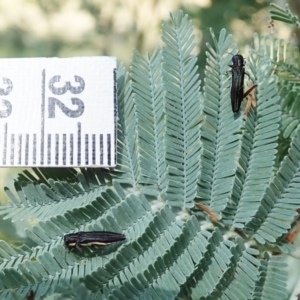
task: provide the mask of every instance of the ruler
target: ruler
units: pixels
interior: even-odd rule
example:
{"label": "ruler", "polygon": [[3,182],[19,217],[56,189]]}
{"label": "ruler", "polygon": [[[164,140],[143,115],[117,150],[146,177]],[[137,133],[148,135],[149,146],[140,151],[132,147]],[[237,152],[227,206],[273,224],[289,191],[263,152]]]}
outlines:
{"label": "ruler", "polygon": [[13,59],[0,59],[0,167],[112,167],[116,165],[116,130],[117,114],[116,91],[116,57],[75,57],[73,58],[35,58]]}

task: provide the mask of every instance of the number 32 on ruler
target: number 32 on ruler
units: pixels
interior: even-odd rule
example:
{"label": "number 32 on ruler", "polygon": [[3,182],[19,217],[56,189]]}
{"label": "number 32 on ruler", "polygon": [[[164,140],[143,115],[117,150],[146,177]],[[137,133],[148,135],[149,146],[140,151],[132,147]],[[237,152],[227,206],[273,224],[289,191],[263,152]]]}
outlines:
{"label": "number 32 on ruler", "polygon": [[[71,118],[76,118],[81,116],[84,112],[84,102],[80,99],[76,97],[72,97],[71,101],[73,105],[77,105],[78,108],[75,111],[69,108],[59,100],[53,97],[49,97],[48,108],[49,118],[55,118],[55,104],[59,107],[65,115]],[[53,85],[57,82],[60,82],[61,76],[57,75],[50,79],[49,84],[49,88],[54,95],[62,95],[69,91],[72,94],[79,94],[83,91],[85,87],[85,83],[83,78],[79,76],[75,75],[75,82],[79,83],[79,87],[73,87],[69,81],[62,87],[56,87]],[[0,118],[7,118],[12,112],[12,104],[8,100],[2,99],[1,100],[2,105],[6,107],[6,109],[0,111]],[[12,81],[8,78],[3,78],[3,83],[8,87],[5,89],[0,88],[0,96],[6,96],[10,94],[13,88]]]}
{"label": "number 32 on ruler", "polygon": [[[48,108],[49,118],[55,118],[55,104],[59,107],[65,115],[71,118],[75,118],[79,117],[83,114],[84,110],[84,102],[76,97],[71,97],[71,101],[73,105],[77,105],[78,108],[75,111],[67,107],[58,99],[53,97],[49,97]],[[68,80],[63,87],[56,87],[53,85],[57,82],[60,82],[61,76],[57,75],[50,79],[49,84],[49,88],[54,95],[62,95],[69,91],[70,93],[75,95],[79,94],[83,91],[85,87],[85,83],[83,78],[79,76],[75,75],[75,82],[78,82],[79,86],[74,88]]]}

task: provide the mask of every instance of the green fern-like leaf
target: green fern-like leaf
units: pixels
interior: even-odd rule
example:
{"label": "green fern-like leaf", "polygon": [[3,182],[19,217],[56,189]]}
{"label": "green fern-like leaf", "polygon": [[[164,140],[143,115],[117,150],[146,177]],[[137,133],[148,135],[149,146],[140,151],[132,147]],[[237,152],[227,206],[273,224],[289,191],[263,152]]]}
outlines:
{"label": "green fern-like leaf", "polygon": [[154,53],[145,58],[135,50],[131,70],[131,76],[133,79],[133,91],[135,94],[136,105],[138,112],[138,126],[139,144],[141,149],[140,154],[141,178],[140,183],[143,183],[142,191],[147,194],[154,195],[160,195],[162,198],[165,193],[167,185],[166,172],[167,167],[164,153],[165,149],[164,145],[165,125],[165,120],[163,102],[164,95],[162,85],[161,62],[161,54],[158,48]]}
{"label": "green fern-like leaf", "polygon": [[270,58],[271,62],[274,66],[273,71],[278,77],[280,89],[282,117],[281,124],[281,129],[283,138],[286,139],[294,136],[295,130],[300,122],[299,120],[300,112],[300,108],[298,96],[299,94],[300,62],[299,49],[292,44],[284,42],[283,40],[271,39],[268,37],[260,37],[255,34],[254,39],[255,51],[258,55]]}
{"label": "green fern-like leaf", "polygon": [[300,157],[300,128],[299,128],[296,135],[293,139],[290,147],[288,156],[285,157],[278,172],[274,177],[270,185],[266,190],[262,204],[267,211],[270,212],[265,218],[261,218],[254,226],[258,229],[254,236],[258,241],[265,240],[275,243],[276,239],[288,233],[294,218],[297,214],[296,210],[299,206],[298,202],[300,190],[297,188],[300,175],[300,167],[299,163]]}
{"label": "green fern-like leaf", "polygon": [[171,16],[172,27],[164,21],[162,25],[163,29],[162,38],[166,45],[163,49],[163,82],[165,89],[166,131],[165,146],[166,144],[166,158],[168,166],[168,186],[166,196],[168,204],[172,206],[192,208],[194,205],[193,201],[196,194],[196,184],[199,174],[200,129],[199,120],[201,114],[200,99],[200,83],[198,78],[196,62],[197,60],[196,56],[191,56],[191,52],[195,46],[192,23],[185,14],[185,17],[181,11]]}
{"label": "green fern-like leaf", "polygon": [[[100,195],[103,189],[101,184],[106,181],[99,171],[90,172],[82,170],[82,173],[77,173],[77,182],[72,184],[51,179],[48,179],[48,184],[29,181],[23,181],[23,178],[15,183],[15,187],[17,192],[18,197],[8,189],[5,190],[8,196],[11,201],[11,205],[6,207],[0,207],[0,213],[5,215],[4,219],[12,218],[12,222],[24,220],[29,218],[38,218],[42,220],[49,219],[54,216],[62,214],[73,209],[79,208],[83,205],[87,205],[93,200]],[[67,200],[71,200],[71,204]]]}
{"label": "green fern-like leaf", "polygon": [[256,283],[255,289],[252,300],[268,299],[273,300],[277,299],[279,300],[283,299],[287,299],[286,285],[285,278],[287,273],[284,269],[286,265],[281,257],[277,257],[275,256],[271,257],[266,253],[264,258],[261,262],[259,269],[259,279]]}
{"label": "green fern-like leaf", "polygon": [[279,133],[280,111],[279,103],[280,97],[277,95],[275,78],[270,76],[271,68],[270,63],[262,58],[255,62],[250,60],[250,66],[254,74],[256,80],[259,84],[256,90],[257,104],[257,108],[251,110],[245,121],[241,152],[241,157],[239,161],[240,167],[237,174],[238,182],[243,184],[242,188],[237,185],[237,191],[235,195],[239,200],[234,220],[234,226],[240,228],[245,228],[246,232],[250,232],[249,225],[256,222],[256,213],[265,213],[262,206],[262,197],[272,175],[275,162],[277,142]]}
{"label": "green fern-like leaf", "polygon": [[123,65],[121,64],[118,69],[117,74],[118,98],[119,115],[118,113],[119,120],[117,128],[117,134],[118,138],[117,143],[117,151],[118,165],[114,170],[110,172],[112,176],[117,178],[120,183],[126,183],[135,186],[138,184],[140,177],[140,170],[138,162],[138,153],[136,141],[137,135],[136,107],[134,101],[134,95],[132,91],[132,82],[128,80],[128,75]]}
{"label": "green fern-like leaf", "polygon": [[231,109],[228,86],[229,82],[226,73],[229,69],[230,57],[229,52],[236,51],[236,47],[231,45],[231,36],[226,36],[226,31],[222,29],[218,41],[212,31],[214,44],[214,48],[208,45],[206,73],[203,100],[205,117],[205,121],[201,127],[201,138],[203,145],[203,151],[201,157],[201,173],[199,183],[198,195],[203,203],[211,207],[213,211],[218,213],[224,210],[231,200],[231,192],[234,182],[234,178],[236,171],[236,166],[235,162],[238,157],[238,150],[240,146],[240,130],[242,123],[242,118],[236,118]]}
{"label": "green fern-like leaf", "polygon": [[282,22],[296,25],[299,29],[300,26],[300,23],[297,16],[293,14],[289,8],[288,4],[286,4],[286,8],[284,9],[277,5],[273,3],[271,3],[271,5],[272,9],[270,10],[271,18],[274,20],[282,21]]}

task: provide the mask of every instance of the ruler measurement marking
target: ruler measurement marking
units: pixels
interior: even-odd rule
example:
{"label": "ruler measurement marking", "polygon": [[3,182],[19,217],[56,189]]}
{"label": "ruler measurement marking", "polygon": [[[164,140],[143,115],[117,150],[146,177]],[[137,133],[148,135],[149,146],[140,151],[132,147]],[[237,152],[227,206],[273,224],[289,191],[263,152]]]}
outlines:
{"label": "ruler measurement marking", "polygon": [[42,96],[41,111],[41,153],[40,162],[42,166],[44,163],[44,142],[45,124],[45,78],[46,74],[45,73],[45,69],[43,69],[42,74],[42,93],[41,98]]}
{"label": "ruler measurement marking", "polygon": [[48,159],[47,164],[50,165],[51,163],[51,134],[48,134],[47,149],[47,155]]}
{"label": "ruler measurement marking", "polygon": [[18,164],[21,165],[22,157],[22,137],[21,133],[18,137]]}
{"label": "ruler measurement marking", "polygon": [[89,161],[89,138],[88,134],[85,134],[85,164],[88,165]]}
{"label": "ruler measurement marking", "polygon": [[95,165],[96,165],[96,135],[94,134],[92,134],[92,164]]}
{"label": "ruler measurement marking", "polygon": [[108,164],[110,167],[111,163],[111,151],[110,153],[111,149],[111,134],[107,134],[107,152],[108,150],[107,154]]}
{"label": "ruler measurement marking", "polygon": [[73,152],[74,152],[73,148],[74,144],[73,145],[74,140],[73,138],[73,134],[70,134],[70,164],[73,165]]}
{"label": "ruler measurement marking", "polygon": [[5,123],[4,126],[4,141],[3,156],[3,165],[6,165],[6,161],[7,149],[7,123]]}
{"label": "ruler measurement marking", "polygon": [[66,165],[66,134],[63,134],[63,165]]}
{"label": "ruler measurement marking", "polygon": [[59,134],[55,134],[55,164],[58,165],[59,161]]}
{"label": "ruler measurement marking", "polygon": [[14,134],[11,134],[11,156],[10,154],[11,165],[15,164],[14,163]]}
{"label": "ruler measurement marking", "polygon": [[99,138],[100,146],[100,163],[102,166],[103,162],[103,134],[100,134],[100,140]]}
{"label": "ruler measurement marking", "polygon": [[35,166],[36,162],[36,155],[37,149],[36,151],[37,143],[37,135],[35,134],[33,134],[33,163]]}
{"label": "ruler measurement marking", "polygon": [[25,149],[25,165],[28,165],[29,153],[29,134],[26,134]]}
{"label": "ruler measurement marking", "polygon": [[78,130],[77,145],[78,149],[77,150],[77,163],[79,167],[81,164],[81,124],[82,123],[78,122]]}

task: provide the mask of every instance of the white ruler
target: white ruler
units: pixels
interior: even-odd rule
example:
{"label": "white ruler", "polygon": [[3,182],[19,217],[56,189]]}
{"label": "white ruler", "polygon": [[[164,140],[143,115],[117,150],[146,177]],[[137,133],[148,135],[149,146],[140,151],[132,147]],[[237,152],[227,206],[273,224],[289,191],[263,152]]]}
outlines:
{"label": "white ruler", "polygon": [[74,58],[36,58],[14,59],[0,59],[0,167],[18,167],[22,166],[31,167],[112,167],[116,165],[116,129],[117,115],[116,92],[116,57],[76,57]]}

